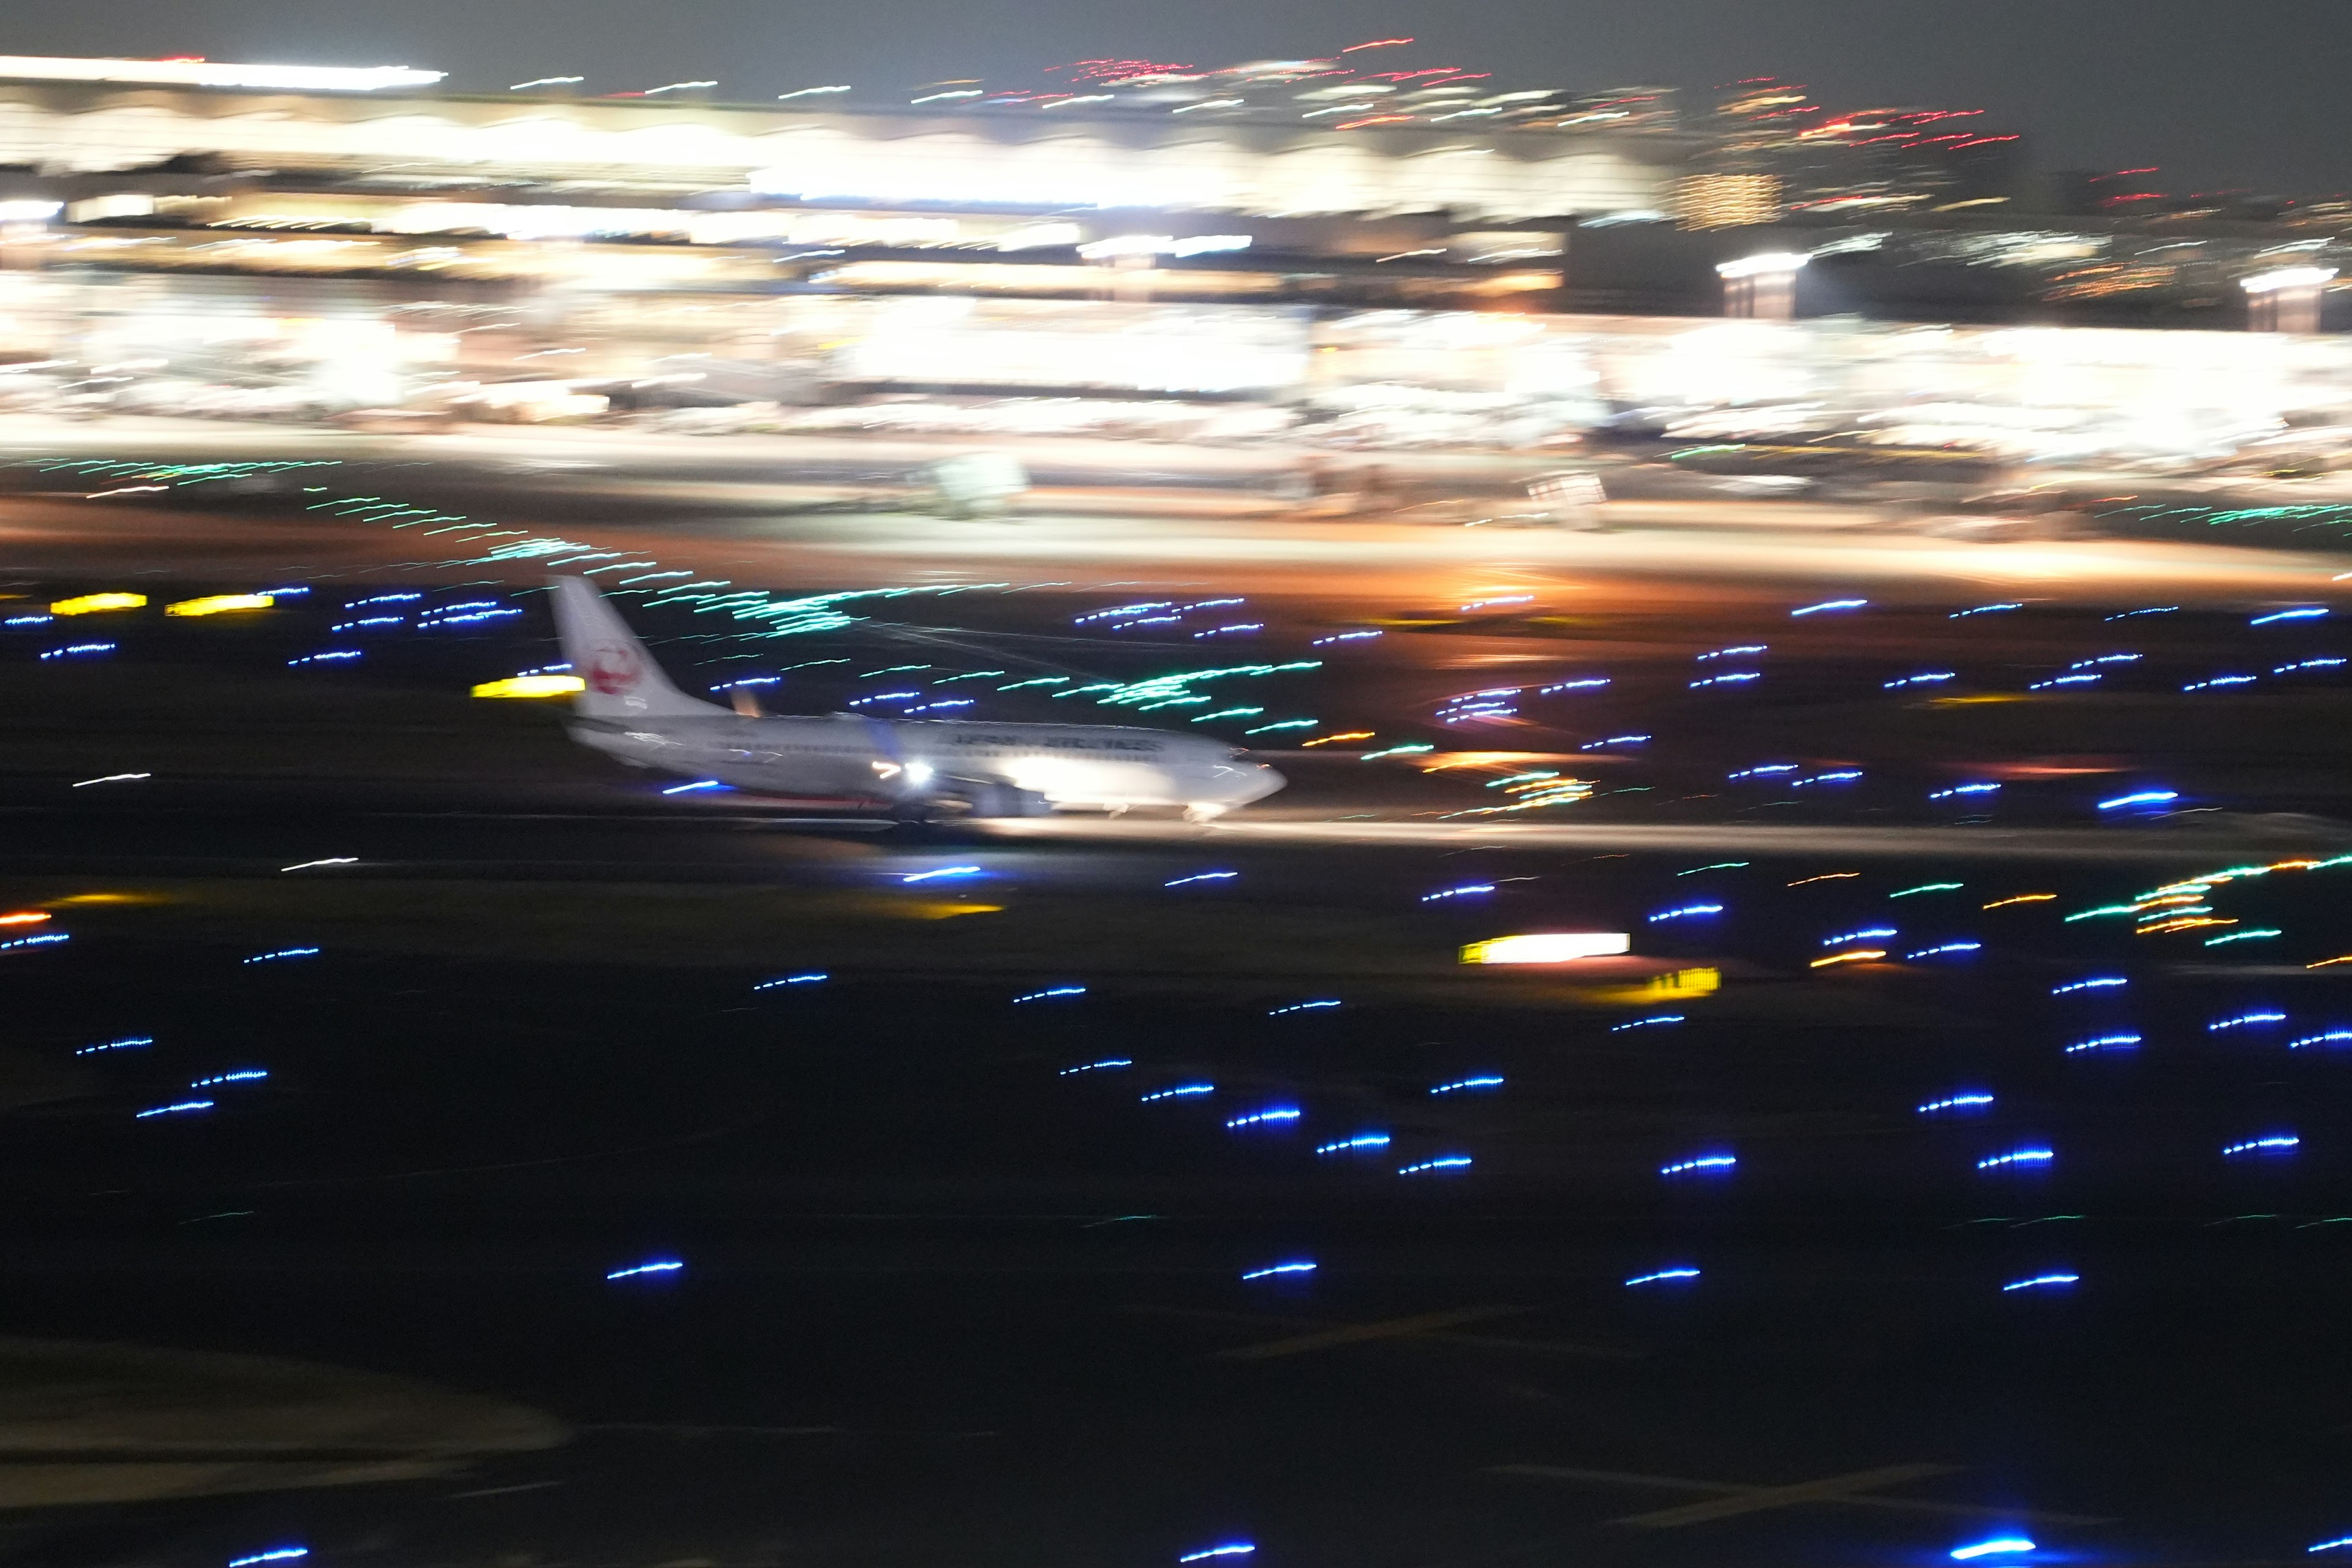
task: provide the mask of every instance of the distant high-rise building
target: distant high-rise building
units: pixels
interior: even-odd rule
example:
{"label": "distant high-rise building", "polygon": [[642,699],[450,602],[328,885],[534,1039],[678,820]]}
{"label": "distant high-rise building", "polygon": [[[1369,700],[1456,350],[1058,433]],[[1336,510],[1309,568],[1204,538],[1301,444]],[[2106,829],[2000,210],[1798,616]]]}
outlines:
{"label": "distant high-rise building", "polygon": [[1708,229],[1769,223],[1781,216],[1780,181],[1769,174],[1701,174],[1685,175],[1675,183],[1674,216],[1685,228]]}
{"label": "distant high-rise building", "polygon": [[1584,126],[1630,132],[1674,132],[1682,129],[1676,89],[1663,86],[1632,86],[1580,94],[1570,100],[1554,116],[1528,122],[1528,128],[1567,129]]}
{"label": "distant high-rise building", "polygon": [[2010,201],[2021,195],[2023,143],[2020,136],[1988,129],[1981,122],[1982,111],[1885,108],[1835,114],[1814,103],[1802,87],[1771,79],[1752,79],[1726,88],[1712,123],[1713,146],[1702,155],[1703,173],[1775,180],[1782,212],[1820,214],[1944,210]]}
{"label": "distant high-rise building", "polygon": [[1791,195],[1790,207],[1801,211],[1880,210],[1923,211],[2005,202],[2019,195],[2023,144],[2020,135],[1990,131],[1977,123],[1983,111],[1882,108],[1829,117],[1800,132],[1805,184]]}
{"label": "distant high-rise building", "polygon": [[2065,216],[2151,216],[2166,209],[2167,195],[2156,188],[2155,178],[2161,172],[2154,166],[2117,171],[2061,171],[2052,176],[2054,211]]}

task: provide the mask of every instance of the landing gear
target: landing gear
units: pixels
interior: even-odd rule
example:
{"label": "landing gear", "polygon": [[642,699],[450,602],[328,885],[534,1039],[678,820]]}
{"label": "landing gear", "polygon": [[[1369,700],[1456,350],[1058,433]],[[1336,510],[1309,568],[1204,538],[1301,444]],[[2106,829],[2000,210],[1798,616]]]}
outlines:
{"label": "landing gear", "polygon": [[1195,803],[1187,805],[1183,812],[1183,820],[1192,825],[1206,825],[1213,822],[1229,808],[1221,804]]}

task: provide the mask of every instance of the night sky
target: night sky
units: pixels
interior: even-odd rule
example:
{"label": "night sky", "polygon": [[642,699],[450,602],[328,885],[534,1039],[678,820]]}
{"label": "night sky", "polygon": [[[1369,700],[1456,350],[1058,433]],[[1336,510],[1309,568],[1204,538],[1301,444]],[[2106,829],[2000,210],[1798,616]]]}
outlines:
{"label": "night sky", "polygon": [[2343,74],[2352,53],[2352,0],[1494,0],[1483,5],[1435,5],[1391,0],[860,0],[834,5],[780,0],[98,0],[37,6],[16,0],[4,45],[11,53],[78,55],[196,54],[246,61],[411,65],[447,70],[455,90],[497,90],[527,77],[584,73],[593,92],[716,77],[726,99],[753,102],[799,86],[849,81],[873,99],[949,77],[1034,84],[1045,66],[1118,55],[1204,66],[1321,54],[1363,39],[1411,33],[1422,43],[1391,57],[1399,65],[1450,65],[1495,72],[1498,85],[1597,88],[1656,81],[1702,90],[1735,78],[1772,75],[1807,84],[1830,107],[1984,108],[1989,127],[2026,132],[2041,169],[2161,166],[2168,191],[2245,186],[2310,195],[2352,187]]}

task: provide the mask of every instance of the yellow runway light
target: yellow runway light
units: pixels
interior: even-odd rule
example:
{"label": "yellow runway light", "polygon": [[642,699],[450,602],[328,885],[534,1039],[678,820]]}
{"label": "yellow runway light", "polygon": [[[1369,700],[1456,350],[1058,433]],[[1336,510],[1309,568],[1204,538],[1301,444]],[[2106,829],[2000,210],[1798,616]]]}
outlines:
{"label": "yellow runway light", "polygon": [[198,617],[226,613],[267,610],[274,607],[274,599],[266,594],[207,595],[166,605],[165,614],[172,616]]}
{"label": "yellow runway light", "polygon": [[471,697],[484,699],[535,699],[569,696],[585,690],[583,679],[573,675],[554,674],[514,677],[475,685],[470,691]]}
{"label": "yellow runway light", "polygon": [[86,595],[52,603],[48,611],[52,616],[68,616],[142,608],[149,603],[147,595],[132,593],[111,592]]}

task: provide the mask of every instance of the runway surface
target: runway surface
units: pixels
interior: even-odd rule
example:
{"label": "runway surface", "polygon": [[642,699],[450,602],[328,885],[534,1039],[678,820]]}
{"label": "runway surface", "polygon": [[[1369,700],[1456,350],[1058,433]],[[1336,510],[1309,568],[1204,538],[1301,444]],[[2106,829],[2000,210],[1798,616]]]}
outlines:
{"label": "runway surface", "polygon": [[[185,485],[107,501],[6,470],[0,900],[10,1027],[0,1052],[6,1336],[100,1345],[78,1421],[12,1422],[40,1387],[0,1366],[0,1562],[205,1565],[302,1545],[315,1563],[1152,1565],[1235,1557],[1264,1565],[1933,1563],[1994,1536],[2031,1536],[2036,1562],[2285,1563],[2346,1530],[2336,1364],[2352,1224],[2352,700],[2331,557],[2113,542],[1983,547],[1772,526],[1532,537],[1219,515],[976,524],[657,500],[677,475],[612,459],[634,496],[602,522],[599,482],[500,479],[420,447],[239,491]],[[574,555],[573,570],[709,573],[782,610],[747,619],[644,581],[626,610],[683,685],[752,680],[775,712],[972,702],[959,717],[1155,723],[1247,747],[1287,775],[1284,793],[1206,827],[1136,813],[898,830],[618,769],[567,741],[559,707],[469,700],[471,685],[557,661],[539,579]],[[1623,931],[1629,957],[1527,969],[1463,962],[1487,938]],[[213,1453],[169,1452],[151,1417],[201,1375],[231,1419]],[[289,588],[269,610],[190,619],[163,609],[203,592]],[[100,590],[145,594],[144,607],[54,616],[49,605]]]}

